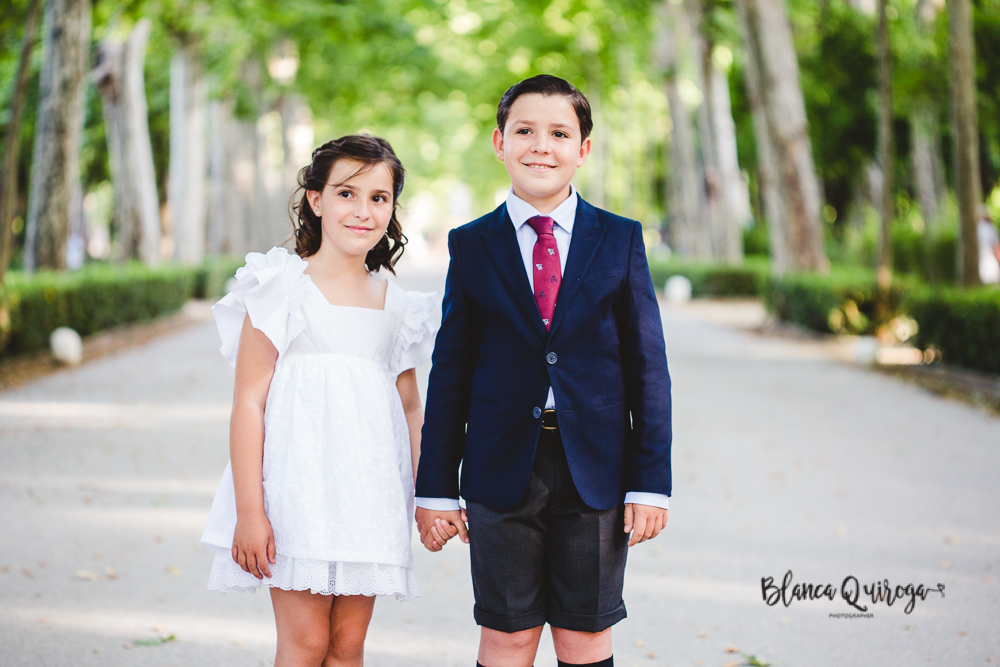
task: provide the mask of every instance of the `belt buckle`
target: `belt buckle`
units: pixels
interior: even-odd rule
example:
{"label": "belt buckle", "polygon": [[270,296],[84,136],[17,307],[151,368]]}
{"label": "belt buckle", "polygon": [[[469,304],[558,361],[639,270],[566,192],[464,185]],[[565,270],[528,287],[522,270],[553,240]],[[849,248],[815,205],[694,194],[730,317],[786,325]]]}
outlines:
{"label": "belt buckle", "polygon": [[[550,431],[554,431],[558,430],[558,424],[556,418],[556,411],[553,409],[545,409],[542,414],[542,430]],[[546,421],[546,417],[551,417],[551,425],[547,425]]]}

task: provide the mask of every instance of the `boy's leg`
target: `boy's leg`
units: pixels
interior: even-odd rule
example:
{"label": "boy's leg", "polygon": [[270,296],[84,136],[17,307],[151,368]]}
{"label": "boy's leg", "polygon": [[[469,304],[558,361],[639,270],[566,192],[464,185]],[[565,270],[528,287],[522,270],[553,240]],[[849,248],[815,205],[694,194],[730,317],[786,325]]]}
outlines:
{"label": "boy's leg", "polygon": [[562,464],[556,491],[549,506],[546,540],[547,563],[546,576],[550,592],[547,620],[551,625],[556,654],[562,665],[607,665],[612,655],[611,626],[627,616],[622,596],[628,537],[624,532],[624,505],[604,510],[594,510],[583,502],[573,483],[560,438],[556,434],[552,448],[559,454]]}
{"label": "boy's leg", "polygon": [[329,618],[330,628],[329,642],[326,656],[322,667],[359,667],[363,666],[364,643],[374,607],[375,597],[371,596],[353,595],[355,596],[334,596]]}
{"label": "boy's leg", "polygon": [[474,612],[476,621],[482,627],[479,657],[479,663],[486,667],[530,667],[536,653],[548,605],[544,575],[544,511],[550,492],[550,460],[544,456],[537,456],[523,500],[509,510],[498,511],[474,502],[468,502],[467,509],[473,584],[476,601]]}
{"label": "boy's leg", "polygon": [[270,587],[270,592],[277,630],[277,648],[275,660],[275,667],[295,666],[305,664],[318,664],[325,658],[329,646],[330,628],[330,613],[333,596],[313,594],[309,591],[287,591]]}

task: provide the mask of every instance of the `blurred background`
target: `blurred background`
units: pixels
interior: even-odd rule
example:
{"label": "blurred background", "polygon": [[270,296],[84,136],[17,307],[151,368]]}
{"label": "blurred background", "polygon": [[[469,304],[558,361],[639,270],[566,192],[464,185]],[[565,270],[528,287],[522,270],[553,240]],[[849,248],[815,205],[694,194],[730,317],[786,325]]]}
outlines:
{"label": "blurred background", "polygon": [[[216,297],[244,253],[287,241],[291,230],[287,208],[297,173],[318,143],[361,130],[390,140],[409,172],[402,201],[408,263],[442,263],[446,231],[495,207],[507,187],[506,174],[488,147],[500,95],[515,81],[542,72],[565,77],[589,95],[595,114],[594,150],[575,183],[588,201],[643,222],[656,280],[682,272],[693,281],[695,295],[763,295],[773,313],[815,329],[903,338],[915,336],[922,302],[905,307],[900,290],[952,284],[969,287],[1000,279],[995,226],[1000,206],[1000,0],[554,0],[468,0],[337,2],[4,0],[0,17],[0,129],[3,133],[1,271],[5,283],[1,326],[7,355],[36,347],[58,323],[89,333],[109,323],[153,315],[149,309],[81,319],[68,302],[43,325],[27,321],[56,306],[67,280],[87,292],[88,278],[50,274],[83,269],[107,282],[110,264],[134,286],[168,273],[193,295]],[[782,276],[814,274],[805,303]],[[35,309],[31,304],[41,280],[50,296]],[[101,311],[99,296],[86,310]]]}

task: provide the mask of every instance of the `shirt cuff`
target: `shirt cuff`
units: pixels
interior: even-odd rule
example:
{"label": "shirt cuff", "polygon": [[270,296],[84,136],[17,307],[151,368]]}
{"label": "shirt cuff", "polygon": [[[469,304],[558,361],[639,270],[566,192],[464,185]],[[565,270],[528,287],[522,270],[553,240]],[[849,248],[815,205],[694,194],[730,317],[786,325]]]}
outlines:
{"label": "shirt cuff", "polygon": [[461,509],[458,499],[446,498],[432,498],[416,497],[415,500],[417,507],[434,511],[452,511]]}
{"label": "shirt cuff", "polygon": [[631,503],[651,506],[669,510],[669,497],[663,494],[646,492],[627,492],[624,501],[627,504]]}

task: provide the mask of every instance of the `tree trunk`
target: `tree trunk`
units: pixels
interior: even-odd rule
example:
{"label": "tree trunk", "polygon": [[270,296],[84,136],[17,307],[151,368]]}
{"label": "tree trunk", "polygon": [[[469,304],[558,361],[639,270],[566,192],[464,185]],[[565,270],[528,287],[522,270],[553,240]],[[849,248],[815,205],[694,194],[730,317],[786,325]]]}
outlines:
{"label": "tree trunk", "polygon": [[662,25],[657,40],[659,65],[665,74],[664,83],[672,125],[671,142],[670,206],[671,210],[670,235],[672,248],[683,256],[695,258],[708,258],[711,253],[709,228],[705,221],[704,189],[698,166],[693,128],[689,110],[683,102],[678,87],[678,43],[686,32],[684,24],[686,18],[676,5],[669,0],[665,0],[660,5]]}
{"label": "tree trunk", "polygon": [[143,70],[146,46],[151,26],[149,19],[142,19],[134,28],[125,42],[107,38],[100,48],[95,76],[102,96],[114,196],[113,216],[124,259],[140,259],[150,265],[157,265],[160,261],[161,226],[158,198],[149,129]]}
{"label": "tree trunk", "polygon": [[746,2],[736,1],[736,6],[740,20],[741,33],[747,54],[745,65],[745,80],[757,146],[759,191],[763,200],[764,212],[767,219],[772,273],[778,277],[787,272],[790,266],[789,249],[787,243],[787,216],[780,186],[776,152],[767,119],[764,101],[764,86],[759,37]]}
{"label": "tree trunk", "polygon": [[751,217],[749,188],[739,165],[736,130],[732,109],[728,78],[726,73],[714,66],[711,73],[711,82],[713,113],[713,126],[715,133],[724,205],[729,220],[726,230],[725,259],[731,263],[741,263],[743,258],[742,230]]}
{"label": "tree trunk", "polygon": [[895,214],[895,193],[894,189],[895,153],[893,129],[893,106],[891,47],[888,28],[887,0],[879,0],[878,9],[879,16],[877,40],[879,83],[879,127],[878,150],[883,173],[882,197],[880,203],[880,228],[877,273],[877,282],[880,289],[887,290],[891,284],[892,276],[892,225]]}
{"label": "tree trunk", "polygon": [[168,199],[171,213],[171,229],[174,242],[174,258],[182,263],[190,265],[200,264],[204,259],[206,239],[205,206],[206,150],[205,130],[207,118],[207,81],[196,61],[192,47],[181,47],[175,54],[171,62],[170,89],[170,163]]}
{"label": "tree trunk", "polygon": [[41,0],[30,0],[24,20],[24,35],[11,105],[9,120],[3,146],[3,161],[0,167],[0,284],[2,284],[11,258],[13,241],[12,226],[18,191],[18,163],[20,155],[20,136],[24,105],[27,93],[31,56],[38,38],[38,22],[41,6]]}
{"label": "tree trunk", "polygon": [[969,286],[981,284],[978,265],[977,212],[981,197],[980,173],[978,142],[973,33],[972,26],[972,5],[970,0],[949,0],[948,5],[951,82],[955,123],[956,188],[960,222],[959,265],[959,278],[962,285]]}
{"label": "tree trunk", "polygon": [[941,143],[936,111],[929,102],[915,107],[910,116],[911,144],[911,156],[916,194],[925,223],[925,235],[929,236],[938,233],[940,226],[942,203],[946,194],[945,190],[941,149]]}
{"label": "tree trunk", "polygon": [[88,51],[91,28],[91,8],[89,0],[52,0],[46,4],[38,116],[36,122],[25,240],[25,268],[29,271],[39,268],[65,269],[72,199],[80,189],[80,154],[84,116],[84,94],[88,69]]}
{"label": "tree trunk", "polygon": [[748,19],[747,33],[756,32],[756,45],[759,52],[758,68],[761,75],[763,104],[774,151],[779,186],[786,214],[785,240],[790,270],[826,272],[830,268],[822,246],[822,227],[820,221],[821,195],[812,155],[796,53],[792,41],[791,28],[784,0],[738,0]]}

